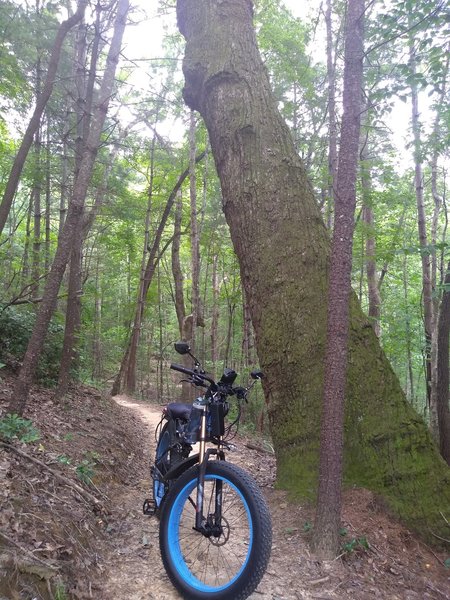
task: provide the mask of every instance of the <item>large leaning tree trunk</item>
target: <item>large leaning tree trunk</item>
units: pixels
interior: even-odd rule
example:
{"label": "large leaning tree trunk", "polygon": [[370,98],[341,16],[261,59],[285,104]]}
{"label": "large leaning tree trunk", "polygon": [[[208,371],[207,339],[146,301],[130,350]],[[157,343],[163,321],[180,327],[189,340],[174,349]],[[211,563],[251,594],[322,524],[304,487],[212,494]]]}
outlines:
{"label": "large leaning tree trunk", "polygon": [[[187,42],[183,67],[185,76],[184,98],[187,104],[201,113],[208,130],[217,171],[221,181],[225,213],[237,255],[257,340],[256,344],[261,366],[267,374],[264,385],[277,461],[277,483],[297,495],[315,497],[317,483],[320,410],[323,386],[323,366],[326,331],[327,274],[329,262],[329,239],[303,165],[295,151],[289,130],[279,114],[266,70],[258,52],[252,20],[252,3],[248,0],[177,0],[179,27]],[[448,538],[447,526],[441,514],[450,507],[450,471],[440,456],[422,420],[408,403],[368,321],[353,295],[351,299],[344,460],[344,482],[364,486],[382,494],[393,511],[412,527],[431,538],[431,532]]]}

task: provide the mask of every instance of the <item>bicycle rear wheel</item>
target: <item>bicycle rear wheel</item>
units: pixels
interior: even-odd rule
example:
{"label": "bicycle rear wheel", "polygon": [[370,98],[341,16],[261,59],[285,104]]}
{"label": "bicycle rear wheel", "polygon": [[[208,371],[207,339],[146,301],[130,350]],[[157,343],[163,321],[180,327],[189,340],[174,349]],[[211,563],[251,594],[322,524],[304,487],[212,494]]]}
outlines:
{"label": "bicycle rear wheel", "polygon": [[181,476],[172,487],[165,501],[160,524],[160,547],[164,566],[173,584],[186,599],[244,600],[254,591],[263,576],[269,559],[271,547],[271,521],[266,502],[254,480],[240,468],[222,461],[211,461],[206,466],[203,508],[209,535],[194,530],[197,492],[198,465],[192,468]]}
{"label": "bicycle rear wheel", "polygon": [[156,470],[153,475],[153,488],[154,498],[157,508],[160,507],[169,487],[168,483],[161,480],[159,475],[164,476],[168,471],[182,460],[182,456],[176,448],[177,438],[175,420],[169,419],[162,427],[158,440],[156,451],[155,462]]}

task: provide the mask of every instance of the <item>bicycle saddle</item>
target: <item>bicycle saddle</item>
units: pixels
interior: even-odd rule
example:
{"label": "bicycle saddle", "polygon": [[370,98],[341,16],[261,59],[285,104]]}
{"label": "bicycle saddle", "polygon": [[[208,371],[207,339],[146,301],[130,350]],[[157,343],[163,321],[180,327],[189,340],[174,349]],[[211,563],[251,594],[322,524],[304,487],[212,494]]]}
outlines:
{"label": "bicycle saddle", "polygon": [[192,404],[174,402],[167,405],[164,410],[165,414],[170,418],[188,420],[190,416],[192,408]]}

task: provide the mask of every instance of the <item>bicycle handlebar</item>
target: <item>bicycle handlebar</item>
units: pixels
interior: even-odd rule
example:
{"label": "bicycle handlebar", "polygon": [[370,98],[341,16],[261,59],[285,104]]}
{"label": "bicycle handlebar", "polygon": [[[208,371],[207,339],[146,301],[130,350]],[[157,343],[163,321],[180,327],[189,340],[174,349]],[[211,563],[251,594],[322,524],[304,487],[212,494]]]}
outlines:
{"label": "bicycle handlebar", "polygon": [[216,382],[208,376],[195,370],[191,369],[175,363],[171,363],[170,368],[177,371],[190,376],[194,378],[198,378],[206,381],[212,386],[217,386]]}
{"label": "bicycle handlebar", "polygon": [[207,375],[198,371],[198,370],[188,368],[182,365],[171,363],[170,366],[171,369],[182,373],[191,377],[193,385],[208,387],[204,382],[206,381],[210,384],[209,391],[214,392],[218,390],[221,390],[223,394],[231,396],[236,394],[237,398],[239,399],[247,401],[247,395],[254,383],[248,388],[238,386],[234,388],[230,385],[218,383]]}

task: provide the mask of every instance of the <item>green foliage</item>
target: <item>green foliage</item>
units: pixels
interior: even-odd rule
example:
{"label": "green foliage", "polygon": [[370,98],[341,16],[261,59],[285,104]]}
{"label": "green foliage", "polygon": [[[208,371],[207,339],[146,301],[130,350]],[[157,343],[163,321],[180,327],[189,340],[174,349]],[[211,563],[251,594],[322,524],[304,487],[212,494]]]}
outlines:
{"label": "green foliage", "polygon": [[75,468],[76,475],[81,481],[87,484],[91,484],[93,478],[95,474],[95,470],[99,463],[100,457],[98,453],[94,451],[88,451],[84,453],[85,457]]}
{"label": "green foliage", "polygon": [[40,438],[40,432],[33,426],[32,421],[20,417],[16,414],[8,414],[0,420],[0,437],[1,437],[9,441],[16,439],[24,443],[30,443],[36,441]]}
{"label": "green foliage", "polygon": [[367,537],[361,537],[357,538],[353,538],[349,540],[343,544],[341,549],[343,553],[348,554],[359,551],[362,552],[368,551],[370,548],[370,546],[366,538]]}
{"label": "green foliage", "polygon": [[83,459],[83,461],[76,466],[75,471],[78,478],[83,482],[87,484],[92,483],[92,479],[95,473],[95,463],[94,463],[88,459]]}
{"label": "green foliage", "polygon": [[[13,360],[20,361],[24,354],[34,325],[35,314],[32,310],[22,307],[10,307],[0,313],[0,358],[8,364]],[[37,372],[37,377],[40,382],[51,385],[57,381],[63,336],[63,327],[58,321],[58,316],[54,316],[50,325],[43,352],[40,357]]]}
{"label": "green foliage", "polygon": [[[362,536],[363,537],[354,537],[348,540],[342,544],[341,549],[342,554],[350,554],[356,551],[360,551],[363,552],[369,550],[370,546],[366,537]],[[348,534],[348,530],[345,528],[341,528],[338,534],[342,537],[346,537]]]}
{"label": "green foliage", "polygon": [[54,591],[53,592],[54,600],[68,600],[68,595],[66,590],[66,586],[61,582],[58,582],[55,587]]}

